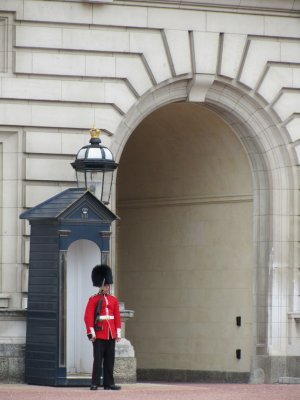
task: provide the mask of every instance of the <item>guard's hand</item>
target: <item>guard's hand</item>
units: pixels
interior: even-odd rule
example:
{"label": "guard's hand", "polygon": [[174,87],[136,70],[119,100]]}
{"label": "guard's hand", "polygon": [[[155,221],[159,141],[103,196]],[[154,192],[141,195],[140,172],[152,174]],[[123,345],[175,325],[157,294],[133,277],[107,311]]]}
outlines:
{"label": "guard's hand", "polygon": [[93,342],[96,340],[96,337],[91,334],[89,334],[87,335],[89,340]]}

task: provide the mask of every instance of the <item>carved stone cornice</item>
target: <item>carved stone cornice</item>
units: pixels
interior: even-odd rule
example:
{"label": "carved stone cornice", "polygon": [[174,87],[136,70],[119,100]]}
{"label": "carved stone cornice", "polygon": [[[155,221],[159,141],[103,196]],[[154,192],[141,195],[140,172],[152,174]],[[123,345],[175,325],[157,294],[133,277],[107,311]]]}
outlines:
{"label": "carved stone cornice", "polygon": [[[146,6],[160,6],[165,8],[168,7],[172,8],[174,7],[182,9],[201,9],[205,11],[236,12],[241,13],[263,15],[282,15],[289,16],[292,14],[300,14],[300,1],[296,0],[293,2],[288,2],[285,0],[277,1],[275,5],[273,0],[267,0],[263,2],[259,2],[251,0],[240,1],[238,0],[225,0],[221,1],[201,0],[198,1],[188,0],[116,0],[110,1],[108,0],[107,3],[122,4],[128,4]],[[96,3],[105,2],[105,0],[85,0],[85,2]]]}
{"label": "carved stone cornice", "polygon": [[292,2],[289,2],[285,0],[277,1],[275,5],[273,0],[265,0],[264,2],[260,2],[251,0],[246,0],[242,1],[238,0],[225,0],[221,1],[203,0],[196,1],[190,0],[59,0],[63,2],[99,4],[119,4],[126,5],[155,6],[166,8],[167,7],[173,8],[174,7],[184,9],[201,9],[211,11],[232,12],[247,13],[263,15],[283,15],[300,14],[300,0],[296,0]]}
{"label": "carved stone cornice", "polygon": [[0,309],[0,321],[17,321],[26,320],[27,316],[27,310],[21,309]]}

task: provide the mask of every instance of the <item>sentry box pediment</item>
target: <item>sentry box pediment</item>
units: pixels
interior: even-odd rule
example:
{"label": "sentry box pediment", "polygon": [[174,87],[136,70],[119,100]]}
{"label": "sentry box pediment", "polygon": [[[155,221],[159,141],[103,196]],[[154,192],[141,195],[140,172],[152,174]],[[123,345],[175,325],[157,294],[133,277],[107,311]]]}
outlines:
{"label": "sentry box pediment", "polygon": [[27,211],[23,212],[20,216],[21,219],[27,219],[31,221],[50,219],[70,220],[71,221],[87,219],[91,222],[96,222],[100,221],[104,223],[110,223],[119,217],[114,214],[88,190],[80,188],[76,189],[68,189],[43,202]]}
{"label": "sentry box pediment", "polygon": [[[73,385],[76,381],[68,379],[66,364],[66,350],[68,338],[66,334],[66,294],[68,289],[66,283],[66,273],[68,266],[68,248],[74,241],[87,240],[96,243],[101,257],[101,262],[109,261],[111,223],[119,218],[112,212],[88,190],[77,188],[66,190],[21,214],[20,218],[29,220],[31,226],[28,295],[27,324],[25,359],[25,382],[33,384],[56,386]],[[79,378],[79,384],[84,384]]]}
{"label": "sentry box pediment", "polygon": [[42,236],[49,234],[53,237],[55,227],[57,230],[57,238],[60,237],[59,250],[66,250],[69,245],[75,240],[86,239],[95,242],[102,250],[107,251],[107,247],[105,242],[101,242],[99,235],[110,230],[110,226],[113,221],[119,218],[112,212],[88,190],[81,188],[68,189],[45,201],[27,211],[23,212],[20,216],[21,219],[28,219],[31,226],[31,237],[36,236]]}

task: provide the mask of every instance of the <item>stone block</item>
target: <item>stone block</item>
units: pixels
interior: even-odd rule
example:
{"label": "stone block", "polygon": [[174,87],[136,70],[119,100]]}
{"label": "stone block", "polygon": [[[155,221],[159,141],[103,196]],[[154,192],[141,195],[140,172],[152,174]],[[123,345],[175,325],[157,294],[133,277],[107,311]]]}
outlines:
{"label": "stone block", "polygon": [[117,14],[115,7],[111,7],[110,5],[103,5],[100,7],[93,7],[93,23],[98,25],[125,26],[143,27],[147,27],[148,19],[148,8],[127,6],[119,5]]}
{"label": "stone block", "polygon": [[153,94],[151,93],[150,95],[146,96],[145,97],[138,105],[137,108],[142,115],[146,116],[150,114],[153,110],[154,101],[153,100]]}
{"label": "stone block", "polygon": [[226,33],[228,34],[224,34],[223,41],[222,56],[220,68],[220,72],[221,74],[232,78],[236,78],[238,73],[241,60],[246,43],[247,39],[247,35],[241,34],[232,34]]}
{"label": "stone block", "polygon": [[31,131],[27,131],[25,135],[25,148],[27,153],[51,154],[61,154],[62,152],[61,138],[62,134],[57,132],[47,132]]}
{"label": "stone block", "polygon": [[292,141],[294,142],[300,139],[300,117],[296,117],[294,118],[286,124],[286,128]]}
{"label": "stone block", "polygon": [[[90,129],[90,128],[94,121],[94,108],[88,106],[88,107],[63,105],[44,105],[34,104],[31,111],[32,115],[32,122],[35,126],[39,126],[55,128],[61,128]],[[104,130],[105,126],[102,125],[97,125]]]}
{"label": "stone block", "polygon": [[19,210],[15,207],[8,207],[4,209],[4,210],[2,222],[2,231],[4,235],[13,236],[18,236],[19,224],[18,214],[17,210]]}
{"label": "stone block", "polygon": [[1,293],[0,296],[0,308],[8,308],[9,306],[10,295],[3,293]]}
{"label": "stone block", "polygon": [[0,134],[0,141],[4,143],[5,149],[5,153],[11,153],[15,154],[19,149],[19,139],[18,130],[14,129],[16,130],[8,130],[5,132],[2,131]]}
{"label": "stone block", "polygon": [[130,31],[130,51],[143,54],[157,83],[159,83],[171,77],[171,73],[169,64],[160,31],[135,31]]}
{"label": "stone block", "polygon": [[[4,264],[9,264],[13,263],[13,264],[18,262],[17,242],[14,240],[15,236],[10,236],[6,235],[2,237],[2,248],[6,250],[2,253],[2,261],[3,263],[2,268],[2,272],[4,269]],[[9,290],[15,291],[16,290],[15,286],[16,282],[15,277],[11,277],[13,285],[10,289],[6,286],[5,285],[5,290]],[[8,275],[8,276],[12,274],[13,276],[12,270]]]}
{"label": "stone block", "polygon": [[61,84],[61,100],[64,101],[80,102],[103,103],[104,101],[104,82],[92,81],[85,82],[79,81],[63,81]]}
{"label": "stone block", "polygon": [[294,148],[295,150],[298,162],[299,164],[300,160],[300,145],[296,145]]}
{"label": "stone block", "polygon": [[280,66],[281,67],[270,66],[267,71],[261,84],[258,90],[258,92],[267,102],[271,102],[280,91],[284,87],[293,87],[293,71],[290,67],[286,67]]}
{"label": "stone block", "polygon": [[135,383],[137,379],[136,368],[136,359],[133,357],[116,357],[115,362],[114,373],[115,379],[117,383]]}
{"label": "stone block", "polygon": [[12,344],[0,343],[0,383],[20,383],[24,382],[24,372],[25,368],[24,356],[25,346],[18,344]]}
{"label": "stone block", "polygon": [[173,30],[168,29],[165,32],[170,52],[176,75],[187,73],[191,73],[192,69],[191,60],[190,48],[189,35],[188,31],[178,30]]}
{"label": "stone block", "polygon": [[110,106],[103,106],[100,108],[96,108],[94,111],[94,122],[96,126],[103,130],[105,130],[111,134],[115,134],[116,131],[118,126],[122,119],[122,115],[114,108]]}
{"label": "stone block", "polygon": [[129,31],[125,30],[108,28],[104,29],[80,29],[63,29],[63,48],[68,49],[100,51],[119,52],[129,52]]}
{"label": "stone block", "polygon": [[299,377],[300,375],[300,357],[298,356],[291,356],[293,357],[288,357],[288,374],[291,375]]}
{"label": "stone block", "polygon": [[[186,81],[182,82],[178,81],[180,82],[177,82],[173,83],[171,87],[169,87],[169,100],[170,102],[183,100],[181,101],[186,101],[187,97],[187,88]],[[153,93],[153,97],[156,101],[158,106],[160,104],[162,105],[166,104],[166,98],[167,92],[166,88],[160,88],[163,90],[158,90],[154,92]]]}
{"label": "stone block", "polygon": [[86,71],[86,58],[84,55],[66,54],[35,53],[34,53],[32,53],[32,73],[39,74],[63,75],[70,76],[84,76]]}
{"label": "stone block", "polygon": [[283,384],[300,384],[300,378],[296,377],[279,377],[278,383]]}
{"label": "stone block", "polygon": [[246,57],[246,61],[241,74],[240,81],[249,87],[254,88],[257,83],[260,76],[268,61],[280,61],[280,43],[275,41],[267,40],[269,41],[258,40],[252,39],[250,43]]}
{"label": "stone block", "polygon": [[270,358],[271,362],[270,375],[270,382],[273,383],[278,382],[279,378],[279,377],[286,376],[287,374],[287,357],[281,356],[271,356]]}
{"label": "stone block", "polygon": [[204,102],[209,89],[213,83],[214,77],[213,75],[205,74],[201,74],[197,73],[191,81],[188,87],[189,94],[188,95],[189,101],[194,102]]}
{"label": "stone block", "polygon": [[9,362],[8,358],[0,356],[0,381],[3,383],[8,383],[9,379]]}
{"label": "stone block", "polygon": [[283,91],[282,94],[276,102],[273,108],[277,114],[278,114],[282,121],[284,121],[289,118],[292,114],[300,112],[299,111],[299,110],[300,93],[296,92]]}
{"label": "stone block", "polygon": [[114,55],[107,53],[109,54],[98,56],[86,56],[86,63],[84,75],[90,76],[103,77],[108,77],[108,78],[117,76],[116,75],[116,59]]}
{"label": "stone block", "polygon": [[20,358],[24,357],[25,353],[25,345],[21,344],[17,344],[1,343],[0,346],[0,357],[15,358]]}
{"label": "stone block", "polygon": [[299,63],[300,61],[300,45],[298,41],[283,41],[281,44],[281,61],[284,62],[290,62]]}
{"label": "stone block", "polygon": [[300,26],[298,19],[292,19],[287,17],[265,16],[265,20],[264,24],[265,26],[265,30],[264,34],[267,36],[293,37],[298,39],[300,35]]}
{"label": "stone block", "polygon": [[135,356],[134,350],[132,345],[131,344],[127,339],[123,338],[116,344],[116,357],[120,358],[131,357],[129,358],[134,358]]}
{"label": "stone block", "polygon": [[49,26],[45,27],[39,26],[26,26],[20,25],[16,27],[16,46],[23,47],[35,47],[42,48],[46,47],[53,48],[62,48],[62,28],[58,28]]}
{"label": "stone block", "polygon": [[[117,134],[112,138],[115,139],[111,142],[109,147],[113,154],[114,154],[116,162],[119,162],[119,159],[121,155],[120,147],[119,147],[123,142],[125,137],[127,139],[132,131],[131,127],[128,126],[127,121],[127,117],[126,120],[124,118],[120,124],[119,123]],[[113,182],[113,188],[112,192],[115,196],[115,186]],[[126,114],[130,116],[131,110]],[[136,108],[131,109],[133,110]]]}
{"label": "stone block", "polygon": [[3,86],[2,88],[4,97],[15,99],[45,100],[61,100],[61,82],[57,80],[48,80],[36,79],[8,78],[3,80]]}
{"label": "stone block", "polygon": [[[3,126],[4,125],[14,125],[12,126],[19,125],[24,126],[31,125],[32,121],[31,120],[31,105],[23,104],[19,104],[7,102],[0,104],[0,113]],[[17,172],[15,167],[13,172]],[[5,172],[8,170],[6,169],[3,171]],[[11,174],[13,171],[10,171]]]}
{"label": "stone block", "polygon": [[70,160],[54,159],[46,159],[30,158],[26,158],[26,178],[32,180],[42,180],[49,181],[47,180],[60,181],[67,181],[74,182],[75,178],[74,170],[70,166]]}
{"label": "stone block", "polygon": [[8,367],[9,371],[9,383],[22,383],[24,382],[25,368],[25,361],[24,356],[22,357],[13,357],[9,358],[9,363]]}
{"label": "stone block", "polygon": [[27,293],[28,291],[29,273],[29,268],[25,266],[24,266],[21,273],[21,289],[22,293]]}
{"label": "stone block", "polygon": [[119,108],[125,113],[131,108],[137,99],[124,81],[119,81],[113,82],[104,83],[105,103],[115,104]]}
{"label": "stone block", "polygon": [[19,172],[17,167],[19,158],[19,154],[17,152],[15,153],[7,153],[5,152],[2,157],[3,157],[3,165],[5,165],[5,168],[3,169],[2,178],[4,181],[9,180],[17,180],[18,178],[18,172]]}
{"label": "stone block", "polygon": [[216,12],[214,13],[207,13],[207,23],[206,27],[207,31],[213,32],[234,33],[243,34],[264,35],[264,16],[258,15],[252,15],[232,13],[224,13]]}
{"label": "stone block", "polygon": [[[5,182],[5,190],[3,191],[2,206],[2,207],[7,209],[11,208],[13,209],[19,205],[18,202],[18,198],[17,194],[18,188],[18,181],[14,179],[6,179]],[[16,169],[16,165],[13,166],[13,168]],[[7,219],[3,214],[3,218]]]}
{"label": "stone block", "polygon": [[203,32],[198,32],[194,31],[193,34],[194,47],[195,59],[195,67],[196,73],[207,74],[215,74],[216,72],[218,55],[219,33]]}
{"label": "stone block", "polygon": [[118,56],[116,59],[116,77],[121,78],[126,78],[132,86],[138,95],[142,95],[143,94],[152,87],[152,82],[149,76],[140,56],[133,55],[135,56]]}
{"label": "stone block", "polygon": [[[21,357],[18,349],[22,348],[24,341],[25,343],[26,329],[26,311],[20,310],[20,306],[12,303],[14,299],[12,295],[10,309],[1,309],[0,312],[1,319],[0,320],[0,327],[2,334],[3,346],[15,346],[16,350],[16,353],[13,353],[11,349],[7,350],[6,348],[6,353],[5,357],[14,357],[12,356]],[[9,344],[4,342],[5,339],[9,340]],[[12,310],[14,308],[18,308],[16,311]],[[14,302],[17,303],[17,298]]]}
{"label": "stone block", "polygon": [[77,4],[65,2],[58,1],[54,1],[46,2],[42,0],[38,1],[29,1],[24,2],[24,19],[30,21],[38,21],[61,22],[71,23],[86,24],[92,24],[93,20],[93,7],[83,7],[81,3]]}
{"label": "stone block", "polygon": [[157,28],[161,29],[162,25],[166,29],[171,29],[188,30],[193,31],[191,30],[206,31],[206,13],[199,11],[196,12],[188,10],[164,9],[152,8],[148,8],[148,27],[153,28]]}
{"label": "stone block", "polygon": [[15,64],[14,69],[16,73],[31,73],[32,71],[32,54],[30,53],[26,53],[21,51],[17,51],[15,54]]}
{"label": "stone block", "polygon": [[6,56],[7,48],[7,40],[6,33],[8,21],[7,18],[4,18],[0,17],[0,72],[6,72],[7,68]]}
{"label": "stone block", "polygon": [[[23,262],[27,264],[29,264],[30,260],[30,240],[29,238],[25,238],[24,241],[24,245],[23,258],[24,256]],[[36,205],[35,203],[34,206]]]}

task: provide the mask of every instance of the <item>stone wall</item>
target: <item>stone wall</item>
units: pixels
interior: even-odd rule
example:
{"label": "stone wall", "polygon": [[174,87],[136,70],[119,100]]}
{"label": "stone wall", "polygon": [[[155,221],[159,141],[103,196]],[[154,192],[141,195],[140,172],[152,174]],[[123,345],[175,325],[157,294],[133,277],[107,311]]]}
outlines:
{"label": "stone wall", "polygon": [[2,334],[0,341],[0,383],[17,383],[24,382],[25,362],[25,334],[26,312],[25,310],[10,310],[0,309],[0,330]]}
{"label": "stone wall", "polygon": [[[299,176],[300,144],[299,75],[300,49],[299,1],[242,1],[237,5],[234,0],[216,1],[183,2],[129,3],[70,0],[45,1],[37,0],[0,0],[0,158],[2,167],[0,171],[0,274],[1,306],[11,310],[26,308],[29,243],[29,226],[17,220],[20,212],[75,184],[75,177],[70,166],[75,154],[88,140],[86,132],[94,124],[103,131],[102,142],[111,149],[118,162],[130,137],[140,123],[155,110],[173,102],[200,103],[224,119],[241,142],[249,159],[253,181],[253,238],[255,254],[253,305],[254,313],[253,339],[255,343],[252,356],[300,356],[299,321],[300,300],[299,239]],[[13,320],[6,326],[10,332],[1,333],[1,342],[10,344],[11,332],[19,331],[19,320]],[[111,259],[116,268],[115,242]],[[114,186],[112,209],[116,207],[116,195]]]}
{"label": "stone wall", "polygon": [[25,362],[24,364],[25,349],[25,345],[19,344],[5,344],[1,343],[0,346],[0,379],[1,383],[20,383],[24,382]]}

